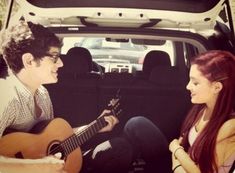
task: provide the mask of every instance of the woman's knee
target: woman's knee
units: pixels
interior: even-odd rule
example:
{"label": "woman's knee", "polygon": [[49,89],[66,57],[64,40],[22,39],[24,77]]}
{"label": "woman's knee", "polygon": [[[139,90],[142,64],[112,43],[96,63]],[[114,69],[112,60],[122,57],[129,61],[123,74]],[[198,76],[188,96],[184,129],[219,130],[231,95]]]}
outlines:
{"label": "woman's knee", "polygon": [[[168,145],[168,143],[164,135],[158,127],[151,121],[145,117],[141,116],[136,116],[127,121],[127,122],[124,128],[124,134],[130,139],[133,141],[139,140],[143,142],[144,141],[149,141],[159,143],[157,144],[161,143],[165,145]],[[158,141],[160,140],[161,142]]]}
{"label": "woman's knee", "polygon": [[124,131],[131,131],[129,130],[139,131],[143,132],[147,130],[148,131],[159,131],[158,127],[151,121],[145,117],[143,116],[135,116],[128,120],[124,128]]}
{"label": "woman's knee", "polygon": [[142,125],[146,126],[144,125],[152,122],[146,118],[142,116],[137,116],[130,118],[127,122],[125,126],[125,128],[130,128],[142,126],[144,126]]}
{"label": "woman's knee", "polygon": [[124,133],[128,140],[131,142],[137,153],[141,153],[145,160],[155,160],[159,158],[160,156],[165,155],[168,151],[168,143],[164,135],[161,131],[153,122],[146,118],[142,116],[138,116],[130,119],[126,124],[126,125],[124,129]]}

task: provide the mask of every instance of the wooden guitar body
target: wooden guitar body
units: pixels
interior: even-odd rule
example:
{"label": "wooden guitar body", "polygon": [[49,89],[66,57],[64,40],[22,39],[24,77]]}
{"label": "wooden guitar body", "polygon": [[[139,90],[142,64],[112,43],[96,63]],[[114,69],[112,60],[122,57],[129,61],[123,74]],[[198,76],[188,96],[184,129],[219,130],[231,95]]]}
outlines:
{"label": "wooden guitar body", "polygon": [[65,170],[69,173],[77,173],[80,171],[82,164],[82,156],[81,151],[79,147],[77,147],[67,154],[65,149],[64,151],[64,146],[66,149],[66,142],[63,142],[63,147],[59,146],[63,140],[64,141],[71,136],[74,135],[73,129],[71,127],[66,121],[60,118],[56,118],[49,122],[49,123],[44,129],[41,133],[37,134],[26,133],[22,132],[17,132],[13,133],[3,136],[0,140],[0,155],[17,158],[36,159],[44,157],[53,154],[57,153],[61,153],[65,162]]}
{"label": "wooden guitar body", "polygon": [[[42,158],[49,155],[53,155],[57,153],[62,153],[62,158],[65,162],[65,170],[69,173],[78,173],[82,166],[82,155],[80,147],[83,144],[93,136],[98,133],[101,129],[107,125],[104,116],[100,116],[89,124],[81,131],[76,134],[74,133],[72,128],[66,120],[59,118],[55,118],[45,125],[43,121],[33,127],[33,133],[16,132],[8,134],[4,136],[0,139],[0,155],[16,158],[33,159],[37,159]],[[112,115],[116,116],[120,115],[122,111],[119,107],[119,99],[113,99],[112,98],[113,102],[110,106],[110,110]]]}

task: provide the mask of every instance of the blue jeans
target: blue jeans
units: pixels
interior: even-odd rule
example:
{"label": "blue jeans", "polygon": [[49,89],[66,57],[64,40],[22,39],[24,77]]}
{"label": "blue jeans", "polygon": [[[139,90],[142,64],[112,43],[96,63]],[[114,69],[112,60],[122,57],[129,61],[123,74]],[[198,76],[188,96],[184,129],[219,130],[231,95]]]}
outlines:
{"label": "blue jeans", "polygon": [[101,173],[116,173],[126,173],[131,168],[132,164],[136,159],[140,158],[144,160],[146,164],[145,173],[151,173],[149,172],[160,173],[168,173],[168,169],[170,170],[171,161],[169,156],[170,156],[168,149],[168,143],[161,131],[151,121],[146,118],[142,116],[137,116],[128,120],[124,127],[122,134],[118,137],[113,138],[98,145],[90,154],[89,159],[85,158],[85,165],[89,165],[91,167],[90,172]]}
{"label": "blue jeans", "polygon": [[168,149],[168,144],[167,140],[159,128],[148,119],[144,117],[140,116],[138,116],[130,119],[126,124],[124,128],[124,134],[129,142],[131,143],[133,150],[133,160],[134,160],[139,157],[140,158],[144,159],[146,163],[146,167],[145,172],[152,172],[157,173],[157,172],[161,173],[162,172],[166,173],[171,172],[171,157],[170,153]]}

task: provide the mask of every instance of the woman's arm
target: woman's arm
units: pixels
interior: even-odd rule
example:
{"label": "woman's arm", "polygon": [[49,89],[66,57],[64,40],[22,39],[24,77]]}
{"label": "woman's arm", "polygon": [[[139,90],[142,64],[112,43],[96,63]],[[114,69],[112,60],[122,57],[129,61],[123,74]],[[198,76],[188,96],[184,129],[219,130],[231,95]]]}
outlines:
{"label": "woman's arm", "polygon": [[186,172],[179,161],[177,160],[173,154],[172,152],[172,172],[175,173],[186,173]]}
{"label": "woman's arm", "polygon": [[[179,144],[179,140],[177,139],[175,139],[170,143],[169,148],[172,153],[173,157],[172,155],[173,158],[174,156],[178,163],[179,162],[182,167],[183,168],[177,168],[177,172],[175,171],[176,173],[178,172],[181,173],[180,170],[185,170],[185,172],[190,173],[201,173],[200,170],[193,160],[190,157],[187,152],[185,152],[183,147]],[[172,159],[174,161],[173,163],[174,165],[176,161],[175,161]]]}
{"label": "woman's arm", "polygon": [[235,154],[235,119],[231,119],[227,121],[222,125],[222,126],[219,131],[217,137],[216,150],[217,166],[219,167],[223,165],[228,159],[231,156]]}

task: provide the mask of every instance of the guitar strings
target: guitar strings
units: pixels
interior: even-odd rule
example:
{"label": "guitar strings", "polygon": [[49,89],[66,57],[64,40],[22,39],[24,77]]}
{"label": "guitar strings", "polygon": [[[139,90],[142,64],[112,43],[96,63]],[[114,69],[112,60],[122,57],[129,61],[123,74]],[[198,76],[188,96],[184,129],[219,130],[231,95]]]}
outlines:
{"label": "guitar strings", "polygon": [[[89,129],[92,129],[93,125],[94,125],[98,122],[100,122],[101,118],[104,119],[104,117],[100,117],[93,121],[89,124],[83,129],[82,129],[77,133],[75,133],[71,136],[67,138],[63,141],[62,141],[56,146],[51,150],[50,149],[49,154],[55,154],[59,152],[60,153],[61,153],[61,149],[63,149],[63,153],[66,156],[76,148],[78,147],[72,146],[70,145],[74,145],[72,144],[79,146],[85,141],[91,137],[93,135],[99,130],[103,127],[96,127],[98,128],[93,130],[95,131],[91,134],[90,133],[90,137],[85,135]],[[117,113],[116,110],[120,105],[119,100],[121,99],[115,99],[114,105],[111,104],[111,111],[113,115],[117,117],[122,111],[122,109],[119,109]],[[70,141],[74,138],[78,136],[83,136],[87,138],[83,142],[75,140],[73,140],[77,143],[75,144],[72,142],[74,141]],[[67,152],[68,148],[68,147],[72,147],[69,152]],[[102,123],[101,126],[103,125]],[[106,125],[105,123],[104,125]]]}
{"label": "guitar strings", "polygon": [[[55,154],[59,152],[64,152],[62,153],[66,156],[72,151],[76,148],[78,148],[74,146],[80,146],[85,141],[90,138],[90,136],[91,136],[96,133],[96,131],[100,130],[100,129],[106,125],[107,124],[102,124],[102,121],[97,121],[105,118],[102,117],[97,118],[99,119],[93,121],[85,128],[80,131],[81,132],[76,133],[69,137],[59,143],[57,143],[58,145],[53,148],[49,152],[49,154]],[[83,139],[83,141],[73,140],[73,139],[78,136],[82,137],[81,136],[85,138],[86,137],[87,139]],[[92,131],[93,134],[89,134],[91,135],[89,136],[83,135],[90,129],[95,131]],[[95,126],[95,125],[99,125],[100,126]],[[60,150],[63,149],[63,151]],[[99,123],[101,124],[96,124]]]}

